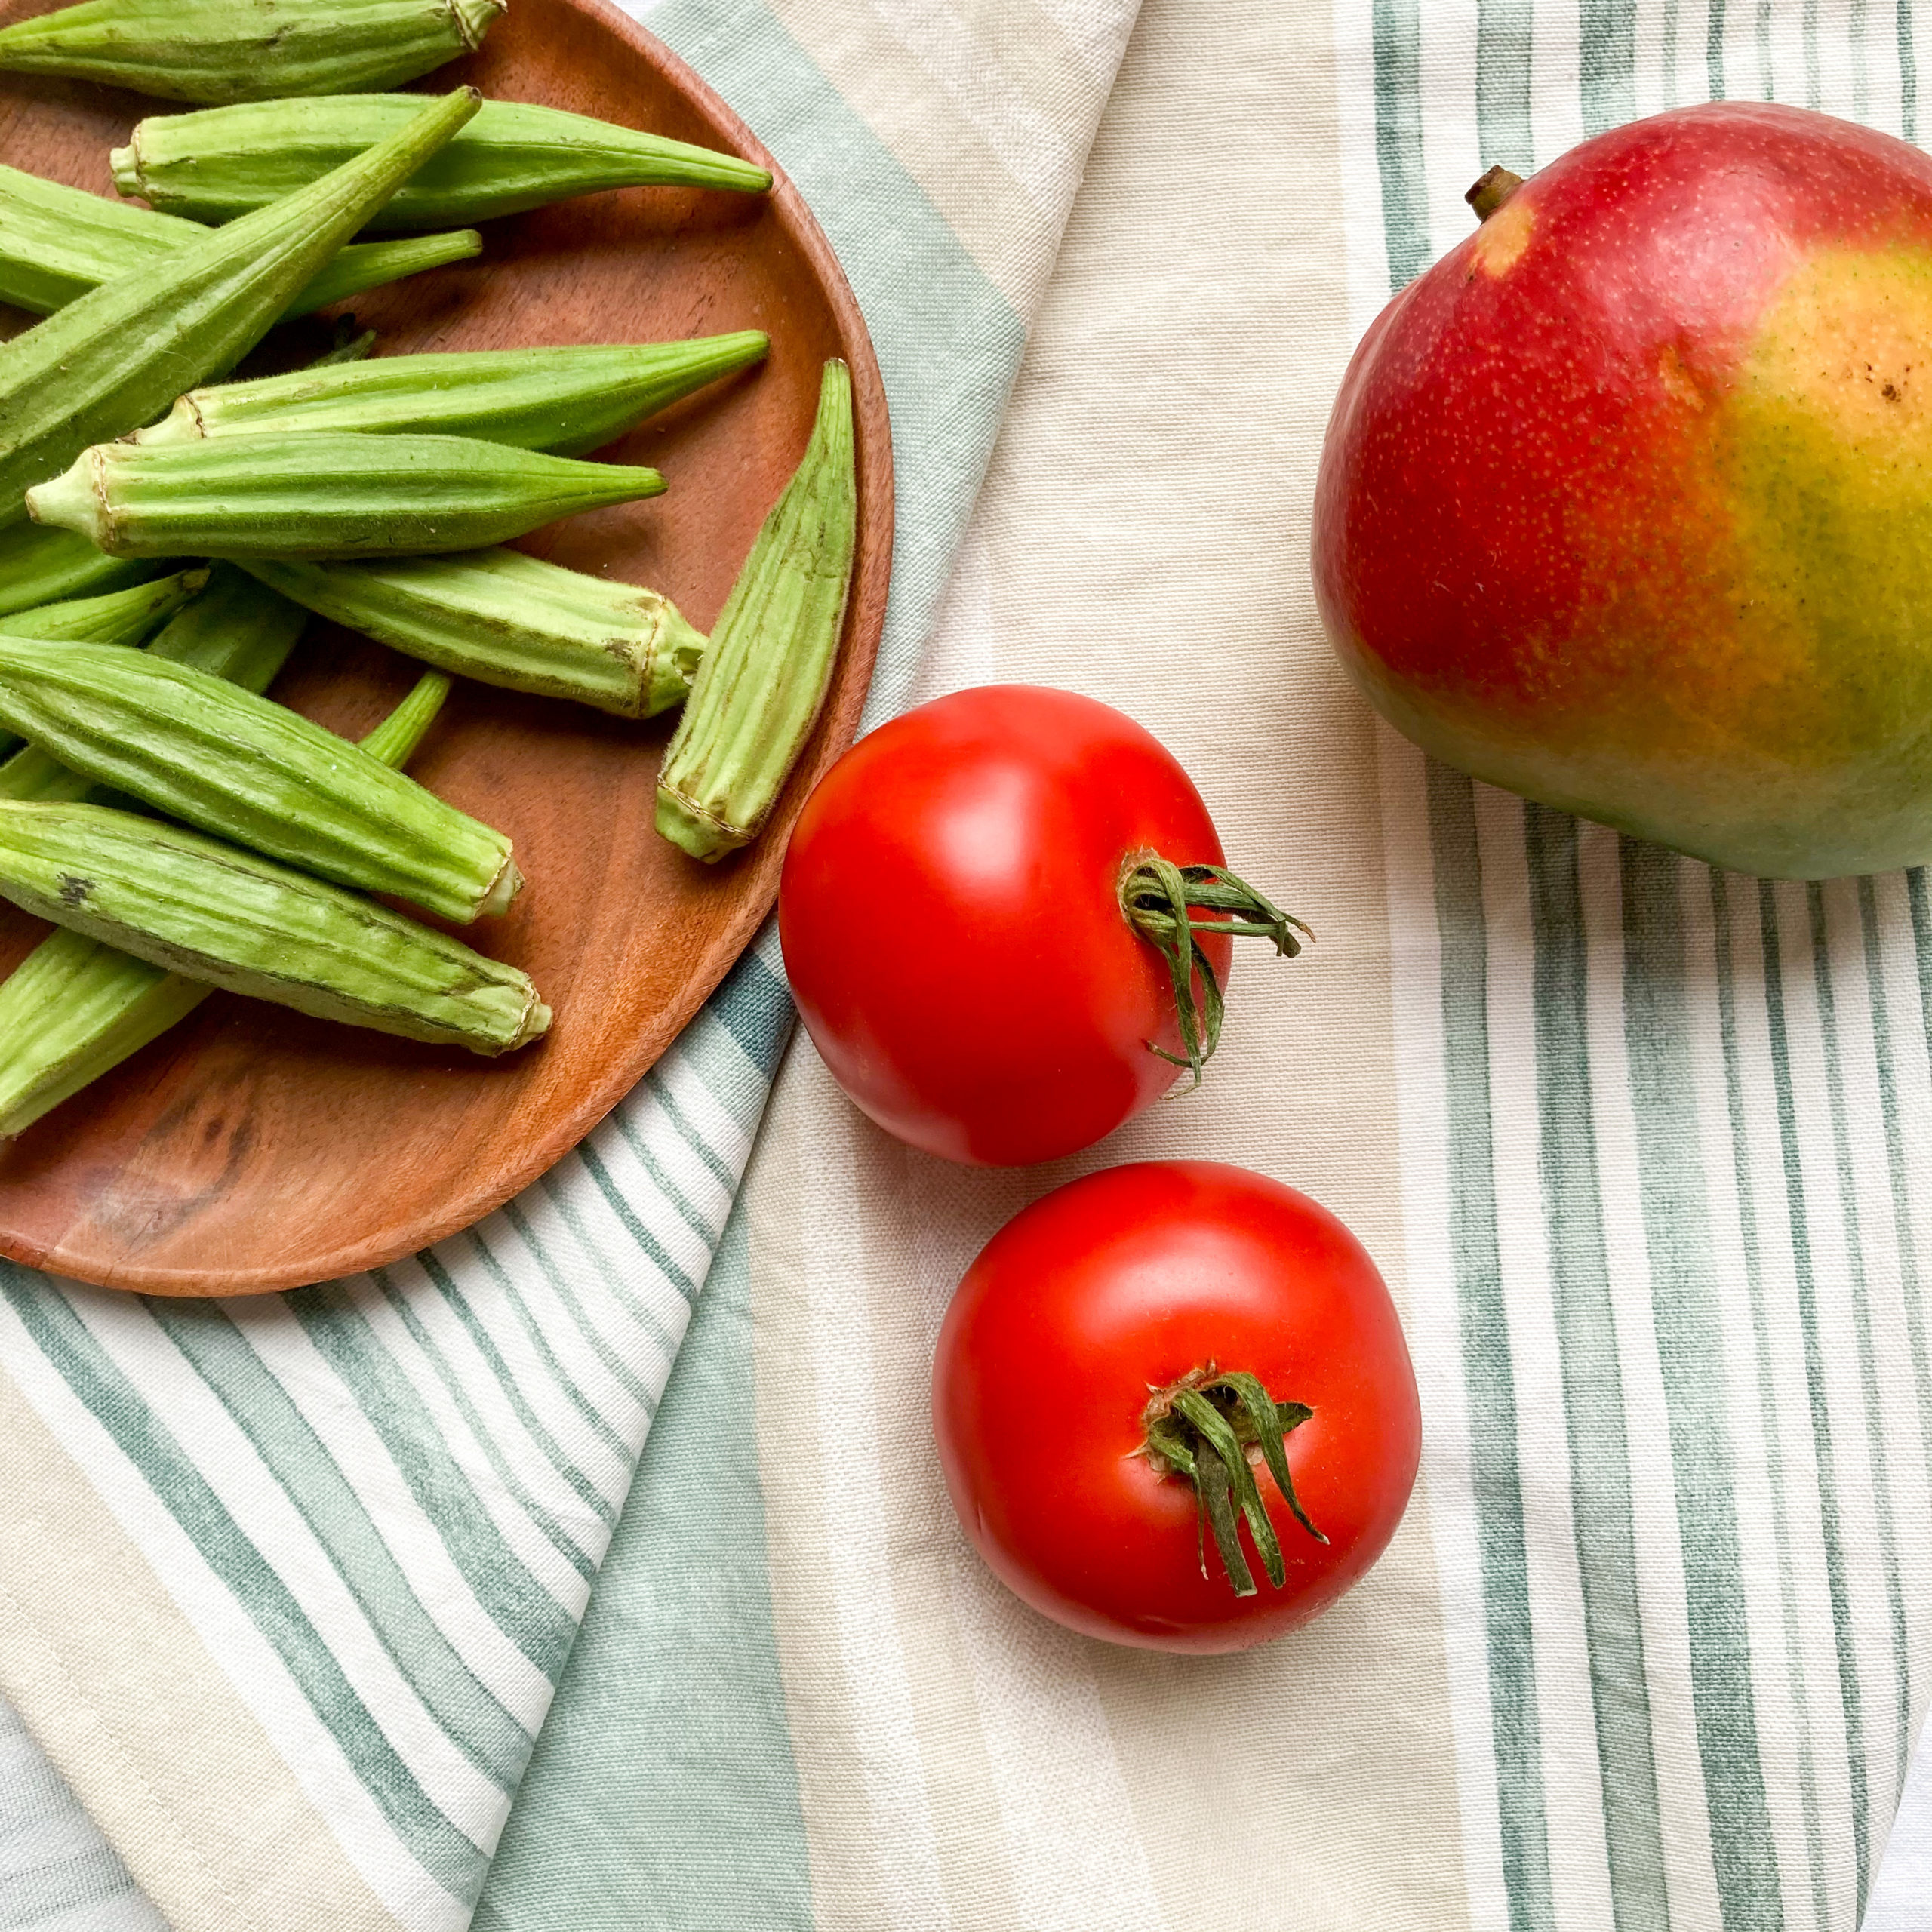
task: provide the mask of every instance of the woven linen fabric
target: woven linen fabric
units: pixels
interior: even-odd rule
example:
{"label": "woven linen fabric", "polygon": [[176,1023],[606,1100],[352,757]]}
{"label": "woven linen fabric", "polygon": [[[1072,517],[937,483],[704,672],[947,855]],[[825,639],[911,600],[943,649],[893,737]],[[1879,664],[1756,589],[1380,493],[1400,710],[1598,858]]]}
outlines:
{"label": "woven linen fabric", "polygon": [[[1146,0],[915,695],[998,678],[1065,685],[1119,704],[1168,743],[1201,783],[1235,867],[1311,920],[1318,942],[1292,964],[1238,959],[1223,1046],[1201,1092],[1171,1099],[1080,1158],[1023,1174],[958,1170],[901,1149],[846,1106],[802,1036],[791,1046],[731,1228],[478,1915],[489,1931],[1120,1932],[1199,1922],[1226,1932],[1927,1932],[1932,1897],[1909,1850],[1873,1885],[1926,1697],[1932,1617],[1927,1270],[1932,1263],[1932,924],[1922,876],[1775,887],[1718,873],[1434,769],[1375,721],[1334,664],[1313,614],[1306,562],[1309,497],[1328,405],[1353,342],[1390,292],[1469,229],[1461,191],[1492,161],[1525,171],[1611,122],[1715,92],[1807,101],[1916,136],[1918,17],[1909,6],[1618,5],[1610,0],[1230,8],[1214,0]],[[1307,1631],[1241,1657],[1167,1658],[1088,1643],[1035,1617],[992,1581],[951,1519],[927,1425],[929,1352],[949,1294],[977,1247],[1021,1204],[1078,1172],[1140,1157],[1232,1160],[1302,1186],[1343,1216],[1376,1254],[1405,1313],[1427,1418],[1423,1478],[1404,1530],[1367,1582]]]}
{"label": "woven linen fabric", "polygon": [[[750,953],[672,1052],[588,1141],[521,1198],[466,1235],[377,1274],[283,1297],[191,1305],[76,1288],[14,1267],[0,1278],[0,1924],[100,1932],[457,1932],[467,1923],[735,1192],[791,1015],[769,943]],[[819,213],[868,317],[893,411],[898,494],[894,589],[873,700],[875,715],[900,703],[977,488],[1132,15],[1132,0],[968,0],[854,8],[804,0],[669,0],[650,24],[697,66],[766,140]]]}

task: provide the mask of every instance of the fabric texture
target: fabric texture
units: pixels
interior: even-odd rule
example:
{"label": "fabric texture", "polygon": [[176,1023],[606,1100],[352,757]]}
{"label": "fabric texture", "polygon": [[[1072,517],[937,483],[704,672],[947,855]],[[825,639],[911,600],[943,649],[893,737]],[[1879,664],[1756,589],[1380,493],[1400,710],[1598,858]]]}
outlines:
{"label": "fabric texture", "polygon": [[[867,309],[894,406],[901,524],[890,638],[869,715],[961,685],[1011,678],[1086,690],[1147,724],[1195,773],[1235,863],[1311,921],[1319,943],[1292,965],[1241,961],[1211,1078],[1076,1160],[1020,1174],[958,1171],[900,1149],[851,1111],[800,1038],[759,1121],[789,1023],[775,950],[762,947],[620,1115],[515,1211],[405,1270],[268,1305],[181,1312],[14,1277],[0,1315],[0,1683],[57,1769],[0,1732],[0,1798],[51,1822],[0,1842],[1,1904],[159,1915],[174,1927],[460,1926],[508,1931],[1103,1931],[1212,1916],[1226,1930],[1839,1927],[1927,1932],[1932,1906],[1911,1845],[1874,1881],[1924,1703],[1932,1621],[1932,1375],[1924,1271],[1932,1254],[1932,915],[1918,875],[1806,889],[1719,875],[1436,771],[1371,721],[1321,640],[1306,583],[1307,505],[1328,402],[1355,338],[1392,291],[1466,230],[1460,191],[1492,160],[1527,171],[1601,125],[1711,93],[1807,102],[1916,137],[1921,21],[1912,2],[1749,8],[1723,0],[1335,0],[1330,8],[1146,0],[1112,96],[1131,0],[668,0],[650,19],[769,140],[817,208]],[[937,1478],[925,1420],[929,1348],[951,1287],[980,1244],[1025,1201],[1094,1166],[1186,1153],[1275,1173],[1335,1208],[1376,1254],[1405,1313],[1428,1415],[1423,1483],[1384,1563],[1330,1616],[1294,1639],[1233,1659],[1166,1660],[1075,1640],[1005,1595],[963,1544]],[[491,1867],[484,1869],[552,1684],[561,1675]]]}

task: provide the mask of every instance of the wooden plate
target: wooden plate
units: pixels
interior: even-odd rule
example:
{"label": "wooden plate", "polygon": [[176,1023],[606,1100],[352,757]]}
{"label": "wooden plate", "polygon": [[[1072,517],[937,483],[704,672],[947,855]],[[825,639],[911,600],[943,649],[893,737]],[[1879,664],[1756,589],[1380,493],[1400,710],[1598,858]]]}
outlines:
{"label": "wooden plate", "polygon": [[[659,189],[606,192],[486,226],[483,257],[355,300],[356,316],[380,332],[380,352],[663,339],[757,327],[773,339],[768,362],[677,406],[606,453],[663,469],[668,494],[552,525],[524,546],[572,568],[659,587],[706,628],[807,440],[823,361],[843,356],[854,375],[860,503],[857,573],[838,666],[816,737],[761,840],[717,867],[691,862],[652,830],[654,779],[669,723],[632,725],[581,708],[460,683],[411,771],[435,791],[510,834],[530,883],[510,917],[474,930],[477,944],[528,969],[557,1014],[546,1040],[495,1062],[322,1022],[225,994],[0,1151],[0,1254],[91,1283],[177,1295],[235,1294],[289,1287],[380,1266],[469,1225],[525,1186],[591,1130],[666,1049],[755,933],[774,902],[786,835],[811,784],[853,738],[882,627],[892,540],[891,457],[884,393],[860,312],[829,245],[798,194],[740,120],[676,57],[601,0],[517,0],[476,56],[417,84],[432,92],[469,79],[491,96],[551,104],[754,158],[778,176],[770,198]],[[97,87],[0,75],[0,160],[98,192],[109,192],[106,152],[155,102]],[[359,734],[408,688],[419,667],[365,640],[315,623],[275,694],[337,730]],[[11,970],[47,928],[0,905],[0,971]]]}

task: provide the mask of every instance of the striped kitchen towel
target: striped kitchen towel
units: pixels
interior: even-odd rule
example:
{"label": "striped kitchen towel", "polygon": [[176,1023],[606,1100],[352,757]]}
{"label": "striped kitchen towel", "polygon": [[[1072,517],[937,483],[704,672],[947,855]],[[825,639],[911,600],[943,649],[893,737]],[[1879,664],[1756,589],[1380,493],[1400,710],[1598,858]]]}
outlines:
{"label": "striped kitchen towel", "polygon": [[[1932,897],[1923,875],[1770,887],[1678,859],[1436,770],[1373,722],[1321,639],[1307,581],[1309,500],[1328,405],[1354,340],[1392,290],[1469,230],[1461,192],[1492,161],[1524,172],[1612,121],[1715,93],[1808,102],[1917,137],[1928,18],[1908,0],[1334,0],[1331,6],[1146,0],[917,691],[1017,678],[1075,687],[1121,705],[1172,746],[1203,786],[1235,865],[1311,921],[1319,941],[1293,964],[1238,964],[1224,1046],[1201,1093],[1171,1099],[1080,1160],[1023,1174],[962,1171],[904,1151],[848,1108],[802,1038],[789,1057],[697,1323],[478,1916],[488,1931],[1128,1932],[1193,1923],[1244,1932],[1854,1932],[1932,1685]],[[1404,1531],[1366,1584],[1305,1633],[1241,1657],[1169,1659],[1107,1649],[1042,1623],[995,1584],[956,1531],[934,1467],[925,1413],[929,1349],[947,1297],[974,1251],[1023,1201],[1089,1167],[1180,1154],[1233,1160],[1307,1188],[1358,1229],[1403,1303],[1427,1414],[1424,1479]],[[1900,1879],[1869,1932],[1927,1932],[1932,1897]]]}
{"label": "striped kitchen towel", "polygon": [[[770,943],[753,949],[674,1051],[589,1140],[526,1195],[468,1234],[377,1275],[265,1300],[187,1306],[75,1288],[15,1267],[0,1275],[0,1925],[205,1932],[458,1932],[466,1924],[630,1484],[632,1469],[729,1211],[792,1017]],[[899,540],[873,715],[900,705],[968,514],[1134,13],[1133,0],[666,0],[649,22],[746,117],[800,184],[832,238],[867,315],[888,389],[895,432]]]}

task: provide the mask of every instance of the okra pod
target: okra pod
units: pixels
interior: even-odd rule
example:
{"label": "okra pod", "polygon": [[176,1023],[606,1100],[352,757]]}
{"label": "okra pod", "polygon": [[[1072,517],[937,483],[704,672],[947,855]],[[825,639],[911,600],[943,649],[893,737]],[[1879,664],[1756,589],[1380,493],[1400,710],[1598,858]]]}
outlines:
{"label": "okra pod", "polygon": [[298,714],[205,672],[152,656],[97,645],[54,645],[0,635],[0,719],[63,764],[198,827],[344,884],[399,896],[438,915],[461,921],[506,909],[521,883],[506,838]]}
{"label": "okra pod", "polygon": [[115,278],[0,347],[0,523],[24,516],[24,490],[60,472],[90,445],[137,429],[161,414],[183,389],[233,365],[396,186],[475,112],[478,96],[465,88],[414,109],[398,133],[296,195],[176,249],[146,272]]}
{"label": "okra pod", "polygon": [[[206,237],[202,226],[0,165],[0,300],[41,315],[54,312],[115,276],[151,269],[184,243]],[[344,246],[288,304],[281,318],[295,318],[380,285],[480,253],[481,237],[470,229],[454,233],[418,235]]]}
{"label": "okra pod", "polygon": [[[67,928],[57,928],[0,986],[0,1137],[11,1137],[195,1011],[214,989]],[[384,721],[361,741],[363,750],[400,769],[420,743],[448,694],[448,679],[429,672]],[[256,595],[264,605],[275,600],[257,589]]]}
{"label": "okra pod", "polygon": [[0,30],[0,69],[91,79],[169,99],[204,103],[272,100],[281,96],[395,87],[478,48],[489,26],[504,10],[503,0],[85,0],[79,4]]}
{"label": "okra pod", "polygon": [[[265,691],[281,667],[306,623],[307,612],[226,564],[217,564],[208,574],[208,585],[175,614],[146,647],[149,654],[224,678],[254,694]],[[0,762],[0,797],[39,801],[111,801],[112,794],[35,746],[27,746]]]}
{"label": "okra pod", "polygon": [[251,558],[245,567],[286,598],[416,658],[478,681],[543,696],[568,698],[628,718],[651,716],[684,700],[706,642],[667,599],[648,588],[601,580],[509,549],[494,549],[447,556],[329,564]]}
{"label": "okra pod", "polygon": [[848,595],[856,544],[857,485],[851,380],[843,361],[826,365],[817,420],[803,460],[766,521],[719,617],[659,775],[657,829],[694,857],[713,863],[758,835],[816,721],[831,679]]}
{"label": "okra pod", "polygon": [[252,435],[155,445],[100,444],[83,452],[65,473],[29,493],[35,519],[84,532],[103,550],[116,555],[208,555],[229,558],[403,555],[468,549],[509,540],[565,515],[660,494],[666,485],[656,470],[571,460],[459,436],[263,431]]}
{"label": "okra pod", "polygon": [[301,370],[268,378],[211,385],[182,396],[169,416],[131,438],[144,447],[266,432],[349,431],[457,435],[574,457],[598,448],[677,399],[765,355],[769,338],[755,331],[682,342],[429,353],[386,357],[351,367]]}
{"label": "okra pod", "polygon": [[[426,164],[369,222],[371,229],[386,231],[468,225],[592,192],[639,186],[682,186],[762,193],[772,179],[766,170],[730,155],[549,107],[492,100],[441,155]],[[224,108],[144,119],[110,158],[116,189],[170,213],[214,223],[229,220],[294,191],[394,129],[408,114],[410,97],[368,93]]]}
{"label": "okra pod", "polygon": [[546,1030],[551,1016],[526,974],[369,900],[274,862],[161,820],[95,804],[0,801],[0,894],[28,911],[172,973],[352,1024],[494,1055],[521,1045]]}
{"label": "okra pod", "polygon": [[80,534],[38,525],[28,521],[0,528],[0,619],[48,603],[98,595],[139,584],[170,571],[170,561],[109,558]]}

